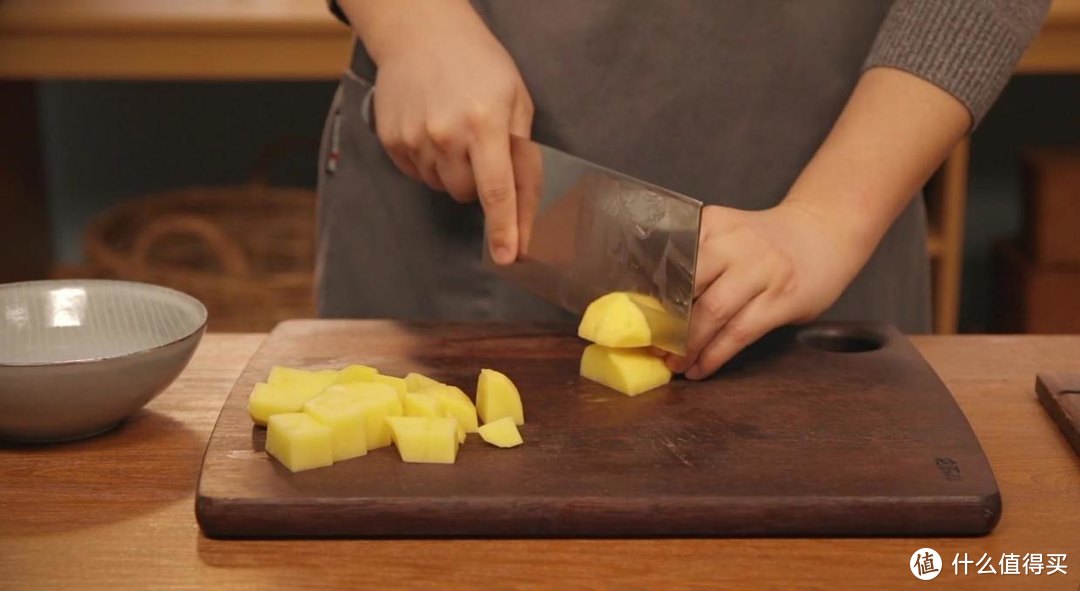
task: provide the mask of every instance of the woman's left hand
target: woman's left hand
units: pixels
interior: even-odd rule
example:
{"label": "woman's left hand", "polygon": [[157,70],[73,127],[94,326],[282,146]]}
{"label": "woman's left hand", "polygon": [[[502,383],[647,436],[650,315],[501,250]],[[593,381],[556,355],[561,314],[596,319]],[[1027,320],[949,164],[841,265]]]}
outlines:
{"label": "woman's left hand", "polygon": [[781,324],[809,322],[831,306],[864,264],[870,249],[856,238],[838,230],[825,216],[802,203],[786,202],[767,210],[746,211],[710,205],[703,210],[695,287],[695,304],[690,326],[686,357],[668,356],[668,367],[690,379],[702,379],[712,374],[741,350]]}

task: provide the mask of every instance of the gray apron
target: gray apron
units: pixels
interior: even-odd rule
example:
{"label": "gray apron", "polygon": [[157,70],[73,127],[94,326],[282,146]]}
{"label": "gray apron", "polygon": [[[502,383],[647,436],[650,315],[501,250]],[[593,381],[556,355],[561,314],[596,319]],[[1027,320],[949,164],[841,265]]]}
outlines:
{"label": "gray apron", "polygon": [[[745,209],[765,209],[778,203],[826,136],[850,94],[890,2],[883,0],[847,0],[727,2],[708,0],[628,1],[616,0],[488,0],[473,3],[515,60],[536,105],[533,138],[568,152],[711,203]],[[481,265],[483,218],[478,205],[460,205],[399,173],[361,117],[361,104],[376,70],[359,44],[335,98],[326,127],[321,158],[317,298],[320,316],[476,321],[569,320],[568,315],[491,275]],[[886,235],[866,266],[825,317],[832,319],[887,321],[909,332],[926,332],[930,326],[929,279],[923,200],[914,198]]]}

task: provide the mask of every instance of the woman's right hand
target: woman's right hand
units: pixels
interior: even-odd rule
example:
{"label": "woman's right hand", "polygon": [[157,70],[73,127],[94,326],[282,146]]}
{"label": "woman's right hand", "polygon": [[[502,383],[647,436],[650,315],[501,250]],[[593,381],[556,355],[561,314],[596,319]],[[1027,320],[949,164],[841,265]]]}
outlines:
{"label": "woman's right hand", "polygon": [[396,10],[407,4],[409,9],[400,11],[400,18],[364,13],[368,1],[342,3],[378,66],[375,95],[376,133],[391,159],[404,173],[463,203],[479,199],[485,214],[485,221],[492,258],[498,264],[512,263],[518,255],[520,238],[518,202],[509,135],[530,136],[534,106],[514,61],[467,2],[420,0],[416,3],[394,0]]}

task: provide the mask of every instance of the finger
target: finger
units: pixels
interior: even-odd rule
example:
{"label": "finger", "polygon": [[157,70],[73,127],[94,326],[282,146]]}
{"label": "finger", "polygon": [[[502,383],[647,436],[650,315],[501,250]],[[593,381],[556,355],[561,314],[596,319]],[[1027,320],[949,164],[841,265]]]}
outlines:
{"label": "finger", "polygon": [[509,264],[516,259],[518,247],[518,222],[515,183],[510,151],[510,135],[504,128],[487,130],[479,136],[469,151],[479,200],[485,214],[485,223],[492,259],[498,264]]}
{"label": "finger", "polygon": [[436,159],[436,169],[440,180],[454,200],[460,203],[467,203],[476,200],[476,191],[472,169],[466,152],[462,150],[452,153],[440,152]]}
{"label": "finger", "polygon": [[399,170],[414,180],[422,183],[424,180],[419,171],[413,163],[408,150],[401,148],[393,148],[387,147],[385,151],[390,159]]}
{"label": "finger", "polygon": [[731,269],[719,276],[695,302],[688,336],[686,357],[674,363],[673,371],[680,372],[685,371],[695,363],[702,349],[715,338],[716,334],[752,300],[767,289],[769,282],[768,270],[760,266],[743,265]]}
{"label": "finger", "polygon": [[527,139],[531,137],[531,130],[534,114],[534,105],[526,90],[523,88],[518,91],[512,108],[509,129],[510,134]]}
{"label": "finger", "polygon": [[418,148],[410,151],[410,156],[411,160],[418,171],[425,184],[432,189],[438,191],[445,191],[446,189],[439,175],[437,168],[437,162],[438,154],[433,145],[426,144]]}
{"label": "finger", "polygon": [[698,380],[710,376],[739,352],[759,339],[769,331],[783,324],[782,317],[775,306],[775,299],[763,294],[752,301],[727,323],[703,349],[694,363],[684,374],[687,379]]}
{"label": "finger", "polygon": [[542,157],[537,146],[529,142],[519,141],[511,141],[513,166],[517,196],[519,243],[519,252],[521,256],[528,253],[536,214],[542,193],[543,176],[542,163]]}

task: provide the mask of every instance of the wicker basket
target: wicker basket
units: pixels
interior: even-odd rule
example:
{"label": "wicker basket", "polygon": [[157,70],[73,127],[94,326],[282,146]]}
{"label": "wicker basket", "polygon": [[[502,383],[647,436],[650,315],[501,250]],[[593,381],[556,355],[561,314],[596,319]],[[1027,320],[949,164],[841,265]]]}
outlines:
{"label": "wicker basket", "polygon": [[99,276],[165,285],[189,293],[202,301],[209,310],[208,328],[215,331],[267,331],[283,319],[313,316],[313,278],[315,231],[315,196],[312,190],[269,186],[265,174],[257,173],[248,184],[216,187],[194,187],[150,195],[118,205],[92,221],[85,238],[87,258]]}

